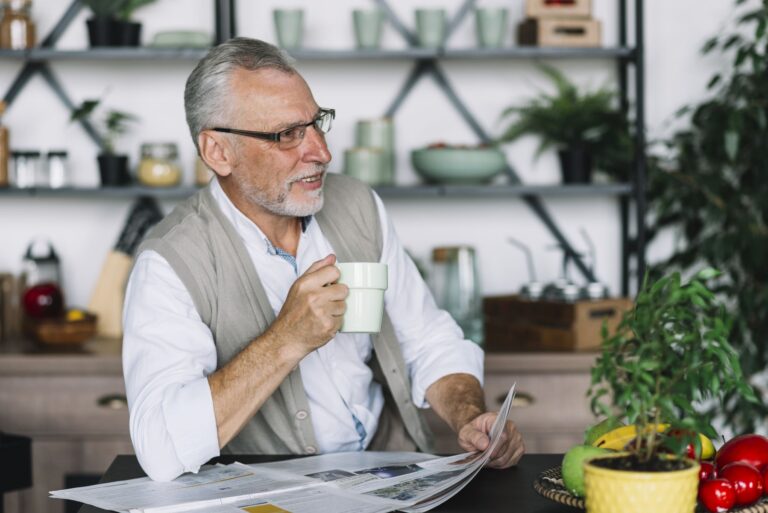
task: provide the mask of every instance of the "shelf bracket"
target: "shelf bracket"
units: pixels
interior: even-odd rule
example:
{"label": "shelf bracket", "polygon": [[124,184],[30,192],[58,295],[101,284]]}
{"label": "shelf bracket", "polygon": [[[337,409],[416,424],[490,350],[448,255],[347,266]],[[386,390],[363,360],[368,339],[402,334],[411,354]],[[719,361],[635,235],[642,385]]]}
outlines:
{"label": "shelf bracket", "polygon": [[394,28],[405,40],[409,46],[413,46],[417,44],[417,38],[413,31],[407,28],[406,26],[394,11],[386,0],[374,0],[376,4],[380,7]]}
{"label": "shelf bracket", "polygon": [[[82,8],[81,0],[73,0],[70,5],[51,31],[45,38],[40,45],[41,48],[52,48],[60,38]],[[26,62],[3,97],[6,104],[9,107],[34,74],[40,70],[40,63],[34,62]]]}
{"label": "shelf bracket", "polygon": [[415,85],[428,70],[430,61],[426,61],[418,60],[404,82],[395,98],[385,113],[385,117],[393,118],[405,99],[410,93]]}

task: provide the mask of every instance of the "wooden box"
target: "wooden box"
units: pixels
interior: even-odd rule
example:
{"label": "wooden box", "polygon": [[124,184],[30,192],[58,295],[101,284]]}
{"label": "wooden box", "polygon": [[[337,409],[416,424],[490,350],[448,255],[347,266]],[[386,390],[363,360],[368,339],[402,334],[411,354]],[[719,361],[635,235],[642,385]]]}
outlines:
{"label": "wooden box", "polygon": [[553,301],[533,301],[517,296],[485,297],[483,303],[485,335],[485,349],[490,352],[529,351],[592,351],[600,348],[602,327],[605,322],[610,332],[614,332],[620,321],[623,313],[632,307],[632,301],[624,298],[609,299],[592,301],[580,301],[572,303]]}
{"label": "wooden box", "polygon": [[601,26],[599,21],[586,19],[536,19],[530,18],[520,23],[517,35],[519,45],[526,46],[553,47],[601,47]]}
{"label": "wooden box", "polygon": [[592,0],[526,0],[525,13],[527,17],[534,18],[591,18]]}

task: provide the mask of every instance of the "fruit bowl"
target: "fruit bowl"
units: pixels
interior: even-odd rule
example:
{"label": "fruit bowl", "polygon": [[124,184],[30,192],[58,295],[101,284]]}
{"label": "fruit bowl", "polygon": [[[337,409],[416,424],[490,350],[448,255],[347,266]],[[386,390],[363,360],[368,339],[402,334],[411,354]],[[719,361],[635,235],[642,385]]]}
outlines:
{"label": "fruit bowl", "polygon": [[413,150],[411,154],[412,165],[417,173],[426,181],[430,183],[457,184],[468,184],[487,183],[505,169],[506,162],[504,154],[495,147],[487,146],[450,146],[442,144],[435,144],[425,148]]}
{"label": "fruit bowl", "polygon": [[[560,467],[554,467],[543,472],[537,477],[533,484],[534,490],[539,494],[546,498],[555,502],[575,508],[585,510],[585,503],[584,499],[573,494],[564,486]],[[767,496],[750,505],[730,509],[727,513],[768,513],[768,496]],[[696,509],[696,513],[709,513],[708,510],[699,504]]]}
{"label": "fruit bowl", "polygon": [[81,344],[96,335],[97,327],[97,316],[81,310],[69,310],[65,315],[51,318],[34,319],[28,320],[27,329],[28,333],[37,341],[45,345],[58,346],[71,346]]}

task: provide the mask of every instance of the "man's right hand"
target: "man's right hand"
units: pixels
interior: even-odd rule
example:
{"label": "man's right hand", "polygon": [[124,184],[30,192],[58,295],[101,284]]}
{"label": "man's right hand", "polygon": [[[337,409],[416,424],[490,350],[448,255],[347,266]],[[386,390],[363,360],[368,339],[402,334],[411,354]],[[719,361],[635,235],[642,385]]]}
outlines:
{"label": "man's right hand", "polygon": [[324,345],[333,338],[340,329],[346,308],[345,300],[348,294],[348,287],[342,284],[334,283],[340,276],[339,270],[335,267],[336,257],[332,254],[314,263],[292,285],[280,312],[269,330],[281,340],[287,340],[298,345],[304,355]]}

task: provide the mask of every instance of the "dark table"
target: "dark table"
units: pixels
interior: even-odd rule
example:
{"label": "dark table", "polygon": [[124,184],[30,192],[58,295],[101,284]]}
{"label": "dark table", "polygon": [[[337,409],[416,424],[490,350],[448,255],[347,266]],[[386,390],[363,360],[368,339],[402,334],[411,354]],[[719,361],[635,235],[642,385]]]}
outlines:
{"label": "dark table", "polygon": [[[463,489],[455,496],[445,503],[431,511],[447,513],[486,512],[523,513],[574,513],[580,510],[560,505],[540,496],[534,491],[532,484],[541,471],[560,465],[563,455],[534,454],[524,456],[518,466],[504,470],[484,469]],[[102,482],[121,480],[145,476],[134,456],[120,455],[113,462],[103,477]],[[223,456],[211,462],[231,463],[235,461],[246,463],[259,463],[287,458],[285,457],[243,455],[241,456]],[[84,505],[78,512],[83,513],[96,513],[104,510]]]}

